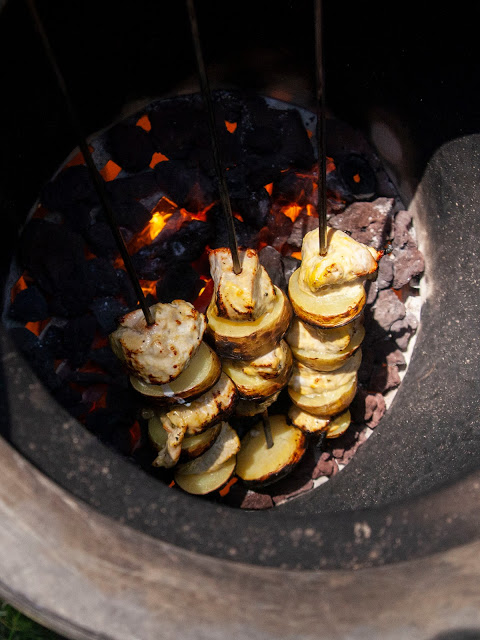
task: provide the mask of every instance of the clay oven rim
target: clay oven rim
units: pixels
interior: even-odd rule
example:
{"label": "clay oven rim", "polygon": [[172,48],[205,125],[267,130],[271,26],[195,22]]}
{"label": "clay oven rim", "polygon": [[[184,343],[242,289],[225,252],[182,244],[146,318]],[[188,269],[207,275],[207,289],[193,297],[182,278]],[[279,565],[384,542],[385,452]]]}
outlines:
{"label": "clay oven rim", "polygon": [[[2,430],[21,454],[77,500],[85,502],[112,519],[170,544],[172,553],[178,548],[237,562],[292,569],[348,569],[382,565],[429,555],[473,540],[478,536],[480,473],[475,470],[475,450],[469,460],[462,450],[464,435],[474,429],[477,395],[468,395],[478,376],[478,358],[473,351],[479,322],[467,301],[479,269],[474,246],[478,222],[471,196],[465,196],[454,216],[438,207],[450,187],[438,188],[446,158],[450,171],[455,160],[457,177],[466,170],[465,154],[478,163],[478,136],[471,136],[447,145],[435,155],[424,179],[425,187],[420,190],[417,227],[426,250],[428,294],[412,362],[393,406],[377,432],[348,468],[329,482],[326,500],[318,500],[323,487],[309,493],[308,497],[267,512],[248,512],[222,507],[169,489],[100,443],[50,398],[2,329],[3,393]],[[418,450],[418,440],[428,436],[431,452]],[[353,482],[366,487],[353,496],[347,485]],[[456,445],[450,435],[462,434],[462,443]],[[451,273],[463,274],[452,288]],[[438,457],[438,472],[427,466]],[[465,357],[470,363],[465,376]],[[385,449],[386,443],[399,449]]]}

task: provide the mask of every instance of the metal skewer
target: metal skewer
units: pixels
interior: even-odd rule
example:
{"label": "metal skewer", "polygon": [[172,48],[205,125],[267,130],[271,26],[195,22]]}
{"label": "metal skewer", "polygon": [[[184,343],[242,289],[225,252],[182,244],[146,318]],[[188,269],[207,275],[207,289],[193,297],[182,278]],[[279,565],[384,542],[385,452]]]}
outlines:
{"label": "metal skewer", "polygon": [[228,189],[224,173],[217,133],[216,129],[214,111],[208,79],[201,46],[198,24],[194,4],[194,0],[186,0],[190,23],[195,54],[199,76],[202,95],[207,112],[210,135],[214,162],[216,174],[219,186],[219,193],[226,224],[233,264],[233,269],[235,274],[240,274],[242,270],[240,263],[236,236]]}
{"label": "metal skewer", "polygon": [[42,22],[36,8],[34,0],[27,0],[27,5],[49,61],[64,99],[71,122],[76,134],[80,150],[84,158],[96,191],[104,211],[105,216],[115,239],[119,251],[148,325],[153,325],[154,321],[146,300],[133,264],[129,255],[123,238],[116,222],[103,179],[94,162],[91,154],[75,107],[70,97],[65,80],[61,72]]}
{"label": "metal skewer", "polygon": [[270,449],[274,444],[272,435],[271,430],[270,422],[267,408],[262,414],[262,419],[264,431],[265,438],[267,449]]}
{"label": "metal skewer", "polygon": [[327,238],[326,240],[327,216],[326,181],[326,136],[325,113],[325,78],[323,48],[323,32],[322,34],[323,21],[322,0],[314,0],[315,4],[315,56],[316,78],[316,101],[317,121],[316,132],[318,163],[318,193],[317,210],[319,222],[319,251],[322,256],[326,255],[327,251]]}

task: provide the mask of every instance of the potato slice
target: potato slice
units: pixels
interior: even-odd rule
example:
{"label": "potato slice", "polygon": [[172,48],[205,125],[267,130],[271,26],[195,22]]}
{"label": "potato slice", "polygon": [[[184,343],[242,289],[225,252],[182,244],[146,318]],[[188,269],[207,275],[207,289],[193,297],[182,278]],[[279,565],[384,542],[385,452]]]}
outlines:
{"label": "potato slice", "polygon": [[327,438],[334,438],[338,437],[344,433],[349,427],[351,423],[351,415],[349,410],[346,410],[332,420],[329,425],[326,435]]}
{"label": "potato slice", "polygon": [[305,291],[299,287],[299,279],[300,269],[297,269],[292,275],[289,282],[289,296],[295,314],[304,321],[325,328],[342,326],[350,322],[360,315],[366,302],[366,295],[363,282],[356,282],[326,287],[316,294]]}
{"label": "potato slice", "polygon": [[285,295],[278,287],[274,287],[276,295],[275,303],[271,311],[252,321],[235,321],[219,317],[215,312],[215,304],[213,299],[207,310],[207,327],[206,334],[212,342],[216,351],[220,356],[225,358],[247,360],[256,358],[265,354],[283,337],[290,323],[292,316],[292,311],[290,303]]}
{"label": "potato slice", "polygon": [[301,409],[314,415],[325,417],[333,416],[345,410],[351,403],[355,396],[357,388],[357,375],[351,382],[341,386],[336,389],[324,391],[317,394],[314,393],[307,395],[302,394],[290,388],[288,390],[291,400]]}
{"label": "potato slice", "polygon": [[221,364],[217,354],[203,341],[187,368],[176,379],[165,385],[153,385],[131,376],[130,381],[134,389],[143,395],[149,397],[152,402],[170,403],[196,397],[204,393],[216,383],[221,373]]}
{"label": "potato slice", "polygon": [[228,482],[235,469],[236,463],[236,457],[235,454],[214,471],[191,475],[185,475],[178,472],[174,474],[174,480],[179,487],[188,493],[195,495],[205,495],[211,492],[219,489]]}
{"label": "potato slice", "polygon": [[181,449],[180,460],[182,461],[190,460],[199,457],[209,449],[219,434],[221,429],[221,424],[218,424],[197,435],[189,436],[184,438],[182,444]]}
{"label": "potato slice", "polygon": [[347,360],[360,346],[365,334],[365,330],[359,319],[344,326],[326,329],[307,324],[296,317],[285,337],[296,360],[318,371],[332,371],[344,365]]}
{"label": "potato slice", "polygon": [[262,401],[279,392],[288,382],[292,370],[293,362],[292,354],[286,342],[282,340],[282,344],[284,345],[282,363],[282,367],[279,371],[279,374],[274,377],[265,377],[260,374],[251,375],[245,374],[245,367],[253,371],[255,367],[249,367],[249,363],[226,359],[222,361],[222,366],[225,373],[232,379],[236,386],[241,397],[245,399]]}
{"label": "potato slice", "polygon": [[301,409],[294,404],[289,409],[288,415],[293,425],[300,429],[302,431],[307,434],[318,434],[322,432],[327,431],[331,422],[331,418],[324,416],[315,416]]}
{"label": "potato slice", "polygon": [[275,415],[269,418],[273,441],[273,445],[269,450],[267,447],[262,423],[260,422],[246,434],[241,443],[241,448],[237,458],[237,464],[236,473],[247,486],[265,486],[279,480],[289,473],[301,459],[307,448],[307,439],[304,433],[295,427],[287,423],[285,416]]}
{"label": "potato slice", "polygon": [[178,473],[182,475],[190,475],[216,471],[225,462],[239,451],[240,447],[240,441],[236,432],[227,422],[222,423],[220,432],[213,444],[205,453],[191,461],[177,466]]}

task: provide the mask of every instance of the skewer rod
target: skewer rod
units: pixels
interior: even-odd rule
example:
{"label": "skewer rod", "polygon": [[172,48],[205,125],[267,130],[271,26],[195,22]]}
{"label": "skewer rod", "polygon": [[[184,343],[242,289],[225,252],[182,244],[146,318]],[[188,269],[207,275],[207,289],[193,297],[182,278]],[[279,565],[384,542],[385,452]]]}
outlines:
{"label": "skewer rod", "polygon": [[226,224],[233,264],[233,269],[235,274],[240,274],[242,270],[239,259],[238,248],[230,200],[226,181],[221,160],[220,147],[216,130],[214,110],[208,79],[201,46],[198,24],[194,4],[194,0],[187,0],[187,5],[200,83],[201,91],[208,117],[208,122],[215,169],[219,187],[219,193]]}
{"label": "skewer rod", "polygon": [[272,435],[271,430],[270,422],[267,409],[262,414],[262,419],[264,431],[265,438],[267,449],[272,448],[274,444]]}
{"label": "skewer rod", "polygon": [[93,160],[75,107],[71,99],[65,82],[42,22],[36,8],[34,0],[27,0],[27,4],[47,57],[55,76],[61,93],[62,93],[69,116],[77,137],[79,148],[83,156],[108,223],[113,234],[119,251],[148,325],[153,325],[154,321],[141,287],[122,235],[119,229],[106,191],[104,182]]}
{"label": "skewer rod", "polygon": [[317,210],[319,222],[319,251],[321,256],[326,255],[327,251],[326,233],[327,227],[326,171],[326,135],[325,112],[325,79],[323,45],[323,19],[322,0],[314,0],[315,4],[315,57],[317,122],[316,131],[318,166],[318,191]]}

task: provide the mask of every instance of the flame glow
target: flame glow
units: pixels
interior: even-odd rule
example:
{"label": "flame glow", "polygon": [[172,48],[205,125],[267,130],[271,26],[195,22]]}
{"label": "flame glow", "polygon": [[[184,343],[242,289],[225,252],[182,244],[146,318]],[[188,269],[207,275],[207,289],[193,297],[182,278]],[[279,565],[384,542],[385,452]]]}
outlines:
{"label": "flame glow", "polygon": [[225,125],[227,129],[230,133],[234,133],[237,128],[237,124],[238,123],[234,122],[225,121]]}
{"label": "flame glow", "polygon": [[282,208],[282,213],[289,218],[294,222],[298,217],[301,212],[304,208],[304,207],[296,204],[292,204]]}

